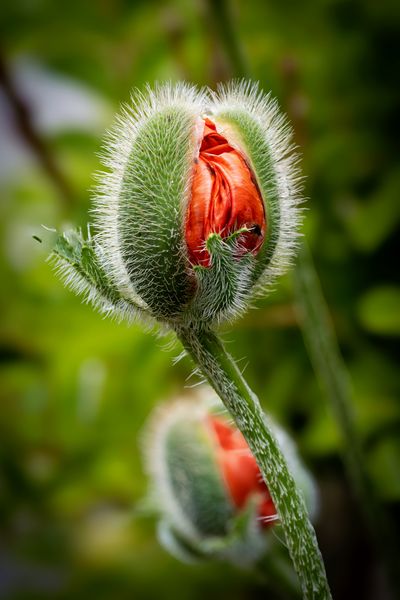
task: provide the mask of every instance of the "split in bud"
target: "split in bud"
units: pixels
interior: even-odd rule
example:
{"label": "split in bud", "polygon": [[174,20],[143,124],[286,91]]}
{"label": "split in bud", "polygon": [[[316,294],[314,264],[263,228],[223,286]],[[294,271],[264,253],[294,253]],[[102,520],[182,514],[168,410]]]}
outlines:
{"label": "split in bud", "polygon": [[[226,559],[244,566],[255,562],[264,554],[270,543],[268,531],[279,519],[267,487],[262,478],[256,462],[240,432],[229,422],[229,417],[218,400],[204,387],[192,401],[188,398],[157,410],[153,416],[146,436],[145,455],[151,482],[152,497],[159,517],[159,533],[161,542],[175,555],[181,558],[209,557]],[[281,444],[282,449],[312,514],[316,512],[316,490],[312,479],[300,461],[293,443],[276,424],[273,429]]]}
{"label": "split in bud", "polygon": [[95,206],[95,235],[86,239],[80,234],[68,234],[59,240],[54,251],[55,260],[67,283],[86,296],[105,312],[130,317],[140,316],[165,322],[173,327],[198,322],[213,324],[232,318],[245,309],[252,297],[287,267],[295,250],[299,212],[298,175],[290,141],[290,132],[275,103],[251,82],[232,82],[213,93],[183,84],[164,85],[135,96],[131,105],[125,109],[106,145],[105,162],[108,171],[101,174]]}
{"label": "split in bud", "polygon": [[265,234],[265,212],[262,198],[255,177],[241,152],[228,143],[227,139],[217,132],[215,124],[206,117],[204,124],[204,130],[198,158],[193,159],[195,164],[190,197],[186,217],[185,235],[190,263],[210,266],[210,254],[204,245],[212,232],[218,234],[224,239],[239,230],[245,230],[238,239],[240,246],[240,254],[250,251],[256,254],[261,247]]}

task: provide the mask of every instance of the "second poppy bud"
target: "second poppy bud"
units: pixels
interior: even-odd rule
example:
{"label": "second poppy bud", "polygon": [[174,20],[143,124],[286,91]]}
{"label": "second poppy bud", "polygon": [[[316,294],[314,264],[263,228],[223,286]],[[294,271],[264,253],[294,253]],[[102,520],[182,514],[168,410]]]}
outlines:
{"label": "second poppy bud", "polygon": [[[266,549],[268,532],[279,520],[274,504],[254,458],[243,436],[231,422],[220,402],[205,386],[198,392],[193,400],[186,398],[156,410],[147,431],[145,450],[146,461],[151,480],[151,495],[159,517],[158,525],[160,540],[174,555],[186,559],[191,556],[223,558],[245,566],[259,559]],[[296,480],[306,499],[310,512],[314,515],[316,507],[316,491],[312,478],[300,461],[292,441],[282,429],[275,425],[274,433],[278,438]]]}

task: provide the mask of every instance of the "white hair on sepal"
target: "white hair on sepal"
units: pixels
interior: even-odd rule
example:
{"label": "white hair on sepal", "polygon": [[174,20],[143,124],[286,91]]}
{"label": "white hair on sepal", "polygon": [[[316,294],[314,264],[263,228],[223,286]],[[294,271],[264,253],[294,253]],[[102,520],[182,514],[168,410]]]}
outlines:
{"label": "white hair on sepal", "polygon": [[53,267],[57,275],[66,287],[81,297],[84,303],[90,304],[104,316],[113,318],[119,322],[124,320],[130,323],[143,318],[134,307],[130,304],[121,300],[116,303],[113,303],[99,292],[99,290],[80,273],[74,266],[65,259],[53,253],[48,261]]}
{"label": "white hair on sepal", "polygon": [[[141,130],[151,117],[155,116],[163,109],[174,106],[184,108],[197,120],[204,107],[205,92],[198,90],[195,86],[180,82],[180,83],[157,84],[153,90],[148,84],[144,92],[136,89],[132,92],[130,104],[125,104],[116,119],[115,124],[106,137],[101,155],[102,162],[108,170],[97,173],[93,212],[99,242],[104,250],[104,267],[115,285],[136,303],[139,297],[131,277],[126,265],[122,257],[118,229],[119,207],[119,198],[124,177],[133,144]],[[186,189],[186,196],[189,191],[188,183]],[[180,252],[184,253],[184,243]]]}
{"label": "white hair on sepal", "polygon": [[[244,80],[234,80],[226,84],[220,84],[216,92],[210,91],[213,112],[217,120],[219,116],[233,111],[242,112],[253,118],[262,132],[267,144],[272,164],[272,174],[269,170],[264,173],[254,170],[257,180],[272,178],[270,186],[275,187],[279,202],[280,221],[278,230],[273,233],[276,245],[272,258],[257,282],[253,291],[253,296],[263,295],[270,290],[271,283],[288,269],[298,248],[299,238],[299,228],[302,217],[302,210],[300,206],[303,201],[302,194],[302,184],[303,178],[298,167],[299,159],[295,146],[292,142],[292,129],[286,117],[280,111],[277,101],[260,89],[259,84]],[[241,139],[241,132],[235,129],[234,133],[229,129],[229,133],[233,133],[234,139],[229,141],[238,143],[245,154],[247,149]],[[220,128],[225,128],[223,123]],[[264,167],[267,168],[267,160]]]}
{"label": "white hair on sepal", "polygon": [[204,248],[210,253],[211,267],[196,266],[195,270],[197,282],[197,292],[190,307],[187,317],[188,322],[199,320],[216,326],[225,322],[232,322],[247,310],[249,306],[249,299],[255,262],[255,258],[252,254],[247,252],[241,241],[241,235],[248,229],[242,228],[226,238],[222,238],[220,234],[212,233],[204,244]]}
{"label": "white hair on sepal", "polygon": [[[99,284],[100,271],[97,271],[97,279],[92,267],[91,277],[84,269],[83,263],[78,255],[69,256],[56,247],[47,259],[66,287],[82,298],[84,303],[90,304],[105,317],[110,317],[119,322],[126,321],[130,324],[140,320],[147,328],[155,327],[154,321],[142,306],[133,303],[125,298],[119,292],[117,297],[112,299],[107,294],[107,288],[111,294],[116,291],[103,284],[103,290]],[[102,268],[101,255],[95,239],[91,235],[89,224],[87,230],[87,239],[83,238],[81,230],[66,232],[59,236],[58,243],[68,244],[70,253],[77,251],[73,244],[80,244],[80,252],[84,246],[91,249],[98,263],[98,267]]]}

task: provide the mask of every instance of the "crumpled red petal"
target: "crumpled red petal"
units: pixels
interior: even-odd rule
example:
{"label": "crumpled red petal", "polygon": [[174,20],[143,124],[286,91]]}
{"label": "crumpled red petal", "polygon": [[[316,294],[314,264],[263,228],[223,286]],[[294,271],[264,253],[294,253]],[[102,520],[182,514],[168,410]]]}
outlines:
{"label": "crumpled red petal", "polygon": [[240,236],[240,254],[247,252],[258,253],[265,238],[266,222],[263,202],[254,176],[243,155],[229,143],[222,135],[217,132],[215,124],[210,119],[205,119],[204,131],[198,159],[195,162],[190,202],[187,209],[185,235],[190,260],[192,264],[210,266],[210,256],[205,247],[205,242],[211,233],[217,233],[225,238],[242,227],[246,227],[250,230]]}

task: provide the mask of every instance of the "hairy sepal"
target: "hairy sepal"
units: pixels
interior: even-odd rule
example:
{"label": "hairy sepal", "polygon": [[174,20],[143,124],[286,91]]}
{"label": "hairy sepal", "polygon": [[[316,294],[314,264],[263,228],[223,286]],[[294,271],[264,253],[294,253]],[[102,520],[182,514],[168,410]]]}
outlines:
{"label": "hairy sepal", "polygon": [[257,524],[256,507],[255,502],[249,502],[248,506],[241,513],[232,517],[229,523],[229,528],[223,536],[209,536],[201,538],[192,539],[176,529],[167,519],[160,520],[157,529],[158,538],[162,546],[175,557],[185,563],[191,564],[209,560],[219,560],[229,562],[243,568],[247,568],[255,564],[267,551],[272,541],[264,533]]}
{"label": "hairy sepal", "polygon": [[204,94],[185,84],[168,85],[148,88],[145,95],[138,93],[133,99],[133,107],[125,109],[110,137],[106,150],[105,162],[111,172],[101,174],[95,211],[97,216],[96,223],[106,254],[107,269],[119,287],[134,290],[148,305],[153,316],[163,322],[177,320],[194,293],[194,283],[190,273],[184,236],[184,217],[190,193],[193,161],[199,144],[198,121],[204,105]]}
{"label": "hairy sepal", "polygon": [[[200,539],[204,537],[222,535],[226,533],[226,527],[233,512],[233,508],[223,484],[210,441],[203,423],[193,420],[184,422],[178,422],[170,428],[165,440],[164,456],[165,464],[171,486],[174,491],[174,500],[179,505],[179,509],[191,523],[196,533],[195,538]],[[180,523],[175,523],[175,527],[179,529]]]}
{"label": "hairy sepal", "polygon": [[145,305],[140,300],[136,303],[123,295],[113,283],[103,265],[103,252],[101,247],[91,235],[89,229],[86,239],[83,235],[81,230],[72,230],[58,236],[49,259],[64,282],[66,286],[82,297],[102,313],[122,319],[132,320],[138,317],[146,318],[147,313]]}
{"label": "hairy sepal", "polygon": [[193,322],[202,321],[208,324],[215,324],[233,318],[245,310],[251,290],[251,282],[255,265],[255,257],[250,253],[243,253],[240,243],[240,237],[247,230],[242,228],[223,240],[220,234],[214,233],[209,236],[205,245],[211,257],[209,268],[200,265],[193,267],[197,283],[196,294],[187,312],[187,319]]}

